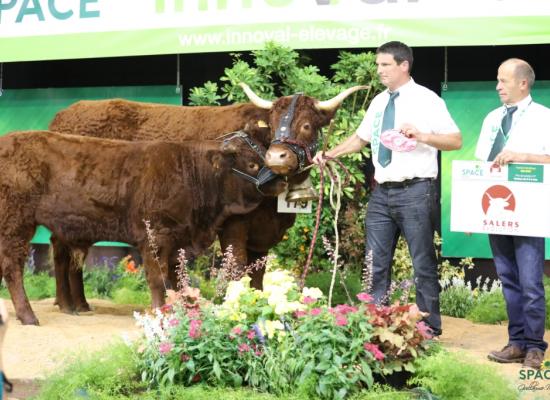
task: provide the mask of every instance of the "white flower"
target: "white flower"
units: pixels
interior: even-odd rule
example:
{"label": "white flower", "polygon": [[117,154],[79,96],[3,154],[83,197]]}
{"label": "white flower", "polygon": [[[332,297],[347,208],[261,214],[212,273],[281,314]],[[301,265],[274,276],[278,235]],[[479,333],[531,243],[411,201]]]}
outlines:
{"label": "white flower", "polygon": [[318,288],[314,287],[312,288],[304,287],[302,291],[302,295],[305,297],[309,297],[317,300],[323,297],[323,292]]}

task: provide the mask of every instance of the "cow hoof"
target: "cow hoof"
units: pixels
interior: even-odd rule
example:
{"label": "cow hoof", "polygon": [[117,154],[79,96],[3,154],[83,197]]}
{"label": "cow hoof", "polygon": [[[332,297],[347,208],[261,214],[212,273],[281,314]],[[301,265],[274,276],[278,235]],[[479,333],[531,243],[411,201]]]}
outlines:
{"label": "cow hoof", "polygon": [[39,320],[33,315],[29,316],[25,316],[20,318],[19,317],[17,318],[21,321],[22,325],[34,325],[38,326],[39,324]]}
{"label": "cow hoof", "polygon": [[76,311],[77,313],[82,312],[88,312],[93,311],[88,303],[83,303],[85,304],[77,305],[76,307]]}
{"label": "cow hoof", "polygon": [[74,315],[76,314],[75,309],[72,307],[62,307],[60,306],[59,308],[60,312],[65,314]]}

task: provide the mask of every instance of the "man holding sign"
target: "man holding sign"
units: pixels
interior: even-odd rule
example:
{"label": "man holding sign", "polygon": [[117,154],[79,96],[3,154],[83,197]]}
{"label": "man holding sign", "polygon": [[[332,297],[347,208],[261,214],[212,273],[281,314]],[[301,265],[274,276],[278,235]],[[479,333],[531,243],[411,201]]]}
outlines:
{"label": "man holding sign", "polygon": [[439,287],[436,256],[433,242],[434,218],[437,207],[437,190],[435,182],[438,172],[437,155],[439,150],[455,150],[461,147],[462,139],[458,128],[449,113],[443,100],[432,91],[414,82],[410,74],[413,61],[412,50],[406,44],[393,41],[384,44],[377,49],[376,63],[381,82],[387,89],[373,99],[356,133],[324,154],[320,152],[314,157],[314,162],[319,163],[326,156],[332,158],[359,151],[370,141],[377,184],[369,200],[366,219],[366,253],[372,251],[373,269],[372,291],[376,302],[384,302],[390,286],[392,261],[398,237],[402,232],[407,242],[413,263],[417,305],[421,311],[429,313],[426,320],[434,335],[441,335],[441,320],[439,306]]}
{"label": "man holding sign", "polygon": [[[490,360],[503,363],[521,362],[524,367],[539,369],[544,359],[547,344],[543,339],[545,327],[545,296],[543,284],[543,275],[545,243],[543,237],[535,237],[489,234],[489,240],[498,276],[501,281],[509,320],[508,326],[509,342],[502,350],[492,352],[487,356]],[[550,132],[548,125],[550,118],[550,109],[534,102],[530,95],[530,91],[535,79],[534,71],[528,63],[519,59],[510,59],[503,62],[498,69],[496,89],[503,105],[489,113],[483,123],[476,151],[476,158],[486,161],[494,161],[495,165],[505,165],[509,163],[550,163]]]}

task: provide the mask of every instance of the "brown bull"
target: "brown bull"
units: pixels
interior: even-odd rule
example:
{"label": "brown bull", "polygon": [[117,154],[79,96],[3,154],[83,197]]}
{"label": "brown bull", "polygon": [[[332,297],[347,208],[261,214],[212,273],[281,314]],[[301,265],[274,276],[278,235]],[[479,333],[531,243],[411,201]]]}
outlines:
{"label": "brown bull", "polygon": [[[204,106],[190,107],[136,102],[118,99],[91,101],[80,101],[57,113],[48,128],[54,131],[100,137],[134,140],[160,138],[177,141],[181,141],[198,138],[211,139],[230,131],[251,127],[253,131],[262,131],[258,127],[269,126],[270,136],[256,138],[268,146],[273,139],[283,117],[287,112],[292,100],[289,96],[280,98],[272,102],[260,99],[247,85],[241,84],[252,103],[208,107]],[[224,249],[231,244],[238,264],[245,265],[265,256],[270,248],[279,242],[288,228],[294,223],[295,214],[278,214],[276,210],[276,199],[266,198],[260,206],[247,215],[229,218],[219,231],[220,244]],[[308,144],[317,142],[319,129],[327,125],[341,103],[348,95],[365,87],[359,86],[348,89],[332,99],[322,102],[307,96],[299,96],[296,102],[289,131],[291,137]],[[70,288],[74,304],[61,307],[63,311],[81,311],[90,310],[83,293],[82,272],[73,266],[70,278]],[[287,152],[283,157],[290,170],[280,171],[288,174],[293,165],[298,165],[295,153]],[[263,269],[252,273],[252,286],[261,288]],[[297,182],[306,178],[305,173],[291,179]],[[274,145],[270,147],[287,149],[284,145]],[[54,242],[54,253],[58,251]]]}
{"label": "brown bull", "polygon": [[[234,139],[222,144],[216,141],[160,142],[132,142],[93,138],[42,131],[14,132],[0,139],[0,266],[12,298],[18,318],[25,324],[37,324],[38,320],[31,309],[22,282],[22,267],[28,252],[28,243],[39,223],[49,228],[57,242],[72,249],[86,249],[98,240],[113,240],[127,242],[137,247],[144,258],[147,280],[151,290],[153,308],[163,304],[170,260],[179,247],[194,253],[201,251],[212,243],[217,229],[227,217],[250,212],[259,205],[263,197],[254,184],[234,175],[233,167],[251,176],[256,176],[262,163],[260,155],[241,139]],[[159,262],[155,262],[147,249],[148,243],[144,220],[148,220],[155,231]],[[271,183],[274,195],[285,189],[276,180]]]}

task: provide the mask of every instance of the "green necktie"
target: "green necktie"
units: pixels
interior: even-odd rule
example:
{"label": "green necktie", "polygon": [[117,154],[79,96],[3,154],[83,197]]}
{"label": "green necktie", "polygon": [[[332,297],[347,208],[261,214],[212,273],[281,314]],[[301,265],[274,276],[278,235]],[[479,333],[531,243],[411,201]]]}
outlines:
{"label": "green necktie", "polygon": [[[399,92],[390,93],[390,97],[384,111],[381,132],[383,132],[389,129],[393,129],[395,124],[395,103],[394,105],[395,98],[399,96]],[[391,163],[392,154],[391,150],[384,146],[380,140],[378,150],[378,161],[381,166],[385,167]]]}
{"label": "green necktie", "polygon": [[511,128],[513,115],[516,110],[517,110],[518,106],[506,107],[506,113],[502,119],[501,124],[501,128],[498,132],[494,142],[489,156],[487,161],[494,161],[497,155],[501,152],[504,147],[506,143],[508,134]]}

